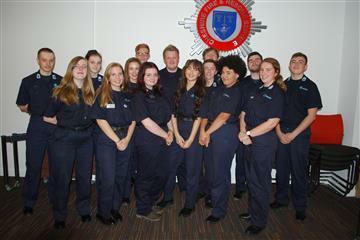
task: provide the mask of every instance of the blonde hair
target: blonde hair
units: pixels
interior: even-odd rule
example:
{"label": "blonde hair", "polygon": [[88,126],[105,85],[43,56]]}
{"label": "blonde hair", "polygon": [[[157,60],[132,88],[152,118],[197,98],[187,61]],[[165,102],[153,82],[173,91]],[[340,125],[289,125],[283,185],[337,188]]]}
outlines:
{"label": "blonde hair", "polygon": [[[104,78],[101,85],[97,91],[97,92],[96,96],[99,97],[100,107],[106,107],[106,106],[109,102],[113,103],[113,99],[111,98],[111,94],[112,90],[110,80],[111,70],[116,67],[119,67],[124,74],[124,72],[123,68],[120,63],[113,62],[108,65],[104,73]],[[120,87],[122,90],[124,89],[124,85],[125,79]]]}
{"label": "blonde hair", "polygon": [[281,74],[281,70],[279,62],[274,58],[266,58],[261,62],[266,62],[272,65],[275,70],[275,71],[277,74],[277,76],[275,78],[275,84],[279,86],[279,88],[283,90],[285,92],[287,89],[287,87],[283,80],[283,78]]}
{"label": "blonde hair", "polygon": [[[79,99],[77,91],[78,88],[74,82],[73,71],[77,63],[81,60],[87,61],[83,56],[77,56],[72,59],[69,63],[65,74],[58,87],[54,89],[53,96],[54,98],[58,99],[68,105],[77,104],[79,103]],[[88,69],[83,85],[81,89],[85,104],[89,105],[93,105],[94,95],[94,90],[91,78],[89,73],[89,69]]]}

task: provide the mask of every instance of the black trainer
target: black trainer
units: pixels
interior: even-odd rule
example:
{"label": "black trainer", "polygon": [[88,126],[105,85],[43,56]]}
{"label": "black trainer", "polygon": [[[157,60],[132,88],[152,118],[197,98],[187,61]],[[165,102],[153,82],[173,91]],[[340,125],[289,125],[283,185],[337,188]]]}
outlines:
{"label": "black trainer", "polygon": [[286,208],[289,206],[286,204],[282,204],[275,201],[271,203],[270,206],[272,209],[277,209]]}
{"label": "black trainer", "polygon": [[194,209],[192,209],[184,207],[179,213],[179,216],[188,217],[193,213]]}
{"label": "black trainer", "polygon": [[81,215],[81,221],[84,222],[90,222],[91,220],[91,216],[88,214],[84,215]]}
{"label": "black trainer", "polygon": [[162,208],[171,207],[169,206],[173,205],[173,199],[169,200],[166,200],[168,201],[162,200],[161,202],[157,203],[157,206]]}
{"label": "black trainer", "polygon": [[122,216],[119,212],[119,211],[112,209],[111,212],[111,214],[113,218],[116,222],[121,222],[123,218],[122,217]]}
{"label": "black trainer", "polygon": [[251,219],[251,215],[248,213],[243,213],[239,215],[239,218],[243,220],[250,221]]}
{"label": "black trainer", "polygon": [[106,218],[99,214],[96,214],[96,218],[102,223],[105,225],[111,225],[116,223],[114,219],[112,217],[108,218]]}
{"label": "black trainer", "polygon": [[31,216],[33,213],[33,209],[34,208],[30,207],[25,206],[23,209],[23,214],[26,216]]}
{"label": "black trainer", "polygon": [[245,232],[246,234],[255,235],[260,233],[264,228],[253,225],[250,225],[250,226],[246,228]]}
{"label": "black trainer", "polygon": [[296,220],[300,222],[304,222],[306,218],[306,214],[305,211],[296,211],[296,217],[295,215]]}
{"label": "black trainer", "polygon": [[55,221],[54,224],[54,228],[60,230],[60,229],[64,229],[66,226],[65,225],[65,221]]}
{"label": "black trainer", "polygon": [[221,220],[220,219],[219,217],[215,217],[212,215],[211,215],[207,217],[206,220],[208,222],[213,223],[217,223]]}

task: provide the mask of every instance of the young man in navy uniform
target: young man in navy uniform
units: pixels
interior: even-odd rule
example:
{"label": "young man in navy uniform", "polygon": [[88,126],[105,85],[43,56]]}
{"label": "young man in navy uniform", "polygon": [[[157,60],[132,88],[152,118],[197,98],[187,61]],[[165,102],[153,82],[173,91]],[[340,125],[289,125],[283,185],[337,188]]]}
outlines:
{"label": "young man in navy uniform", "polygon": [[[173,45],[168,45],[163,51],[163,59],[166,66],[159,71],[160,77],[160,84],[162,85],[164,93],[170,102],[171,105],[173,106],[175,102],[175,98],[174,98],[176,91],[178,85],[181,80],[182,74],[182,69],[178,67],[179,61],[179,51],[177,47]],[[182,163],[178,168],[176,175],[177,175],[178,182],[180,191],[185,191],[186,181],[185,165]],[[173,204],[172,196],[164,196],[161,202],[157,203],[159,207],[163,208]],[[172,192],[172,185],[169,181],[165,187],[165,192]]]}
{"label": "young man in navy uniform", "polygon": [[[247,65],[250,75],[246,76],[240,83],[240,91],[242,92],[242,96],[249,94],[260,87],[262,83],[260,79],[260,66],[263,58],[261,54],[257,52],[253,52],[248,55],[247,61]],[[240,200],[243,194],[246,190],[245,164],[244,155],[243,153],[244,149],[244,144],[240,143],[236,152],[236,170],[235,168],[236,184],[235,193],[233,196],[234,200]],[[243,98],[246,99],[246,97]]]}
{"label": "young man in navy uniform", "polygon": [[310,140],[310,125],[315,120],[318,110],[322,108],[322,104],[320,94],[315,83],[306,76],[304,74],[307,69],[307,56],[299,52],[292,55],[289,65],[291,76],[284,81],[287,87],[285,106],[283,118],[280,123],[276,128],[276,133],[280,141],[276,161],[276,176],[277,190],[275,196],[275,200],[270,206],[274,209],[278,209],[282,207],[286,207],[288,203],[289,178],[291,173],[291,189],[293,205],[296,211],[295,220],[304,221],[306,217],[307,174],[308,155]]}
{"label": "young man in navy uniform", "polygon": [[[42,118],[43,114],[46,109],[51,97],[52,89],[60,83],[62,77],[59,75],[53,72],[55,64],[55,54],[50,48],[42,48],[38,50],[37,57],[37,62],[40,70],[24,78],[21,83],[16,103],[21,111],[30,115],[30,119],[27,130],[26,151],[26,171],[23,190],[24,206],[23,213],[26,215],[32,215],[34,206],[36,202],[38,194],[38,189],[43,158],[48,144],[49,137],[54,129],[54,125],[44,122]],[[49,187],[49,196],[51,201],[51,190],[50,188],[51,180],[50,178]]]}

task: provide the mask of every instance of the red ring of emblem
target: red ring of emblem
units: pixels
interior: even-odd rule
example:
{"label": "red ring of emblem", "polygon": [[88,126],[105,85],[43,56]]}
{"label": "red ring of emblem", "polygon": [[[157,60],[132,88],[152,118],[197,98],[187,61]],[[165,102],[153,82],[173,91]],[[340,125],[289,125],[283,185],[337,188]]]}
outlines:
{"label": "red ring of emblem", "polygon": [[[214,1],[209,1],[203,5],[198,14],[197,21],[197,27],[198,33],[203,42],[210,47],[214,48],[221,51],[230,51],[237,48],[241,46],[248,37],[250,33],[251,25],[251,17],[249,12],[242,2],[236,0],[230,1],[227,3],[222,0],[218,0]],[[240,30],[237,36],[229,41],[222,42],[218,41],[211,36],[206,26],[206,22],[208,17],[212,10],[221,6],[227,6],[234,9],[239,14],[241,21],[242,25]]]}

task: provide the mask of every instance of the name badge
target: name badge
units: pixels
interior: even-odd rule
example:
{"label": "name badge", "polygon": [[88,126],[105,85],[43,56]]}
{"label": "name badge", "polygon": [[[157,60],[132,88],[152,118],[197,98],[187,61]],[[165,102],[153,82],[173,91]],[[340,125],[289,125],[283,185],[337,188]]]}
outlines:
{"label": "name badge", "polygon": [[112,103],[110,104],[111,103],[107,104],[106,108],[111,109],[115,108],[115,104]]}

